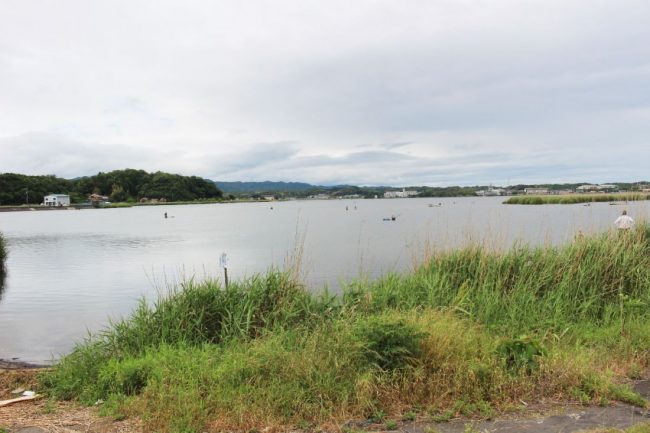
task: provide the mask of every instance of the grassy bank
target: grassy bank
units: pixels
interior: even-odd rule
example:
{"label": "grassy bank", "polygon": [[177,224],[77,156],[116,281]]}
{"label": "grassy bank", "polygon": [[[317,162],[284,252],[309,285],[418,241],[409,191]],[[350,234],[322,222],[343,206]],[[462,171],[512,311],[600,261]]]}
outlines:
{"label": "grassy bank", "polygon": [[608,202],[635,201],[646,200],[650,199],[650,194],[640,193],[619,193],[617,194],[582,194],[560,195],[532,196],[513,196],[504,201],[504,204],[542,205],[543,204],[571,204],[597,202]]}
{"label": "grassy bank", "polygon": [[475,247],[433,255],[413,273],[389,275],[377,282],[355,281],[345,287],[342,296],[312,295],[285,273],[273,272],[223,287],[216,281],[189,282],[151,306],[143,301],[130,318],[115,324],[78,347],[42,378],[41,387],[53,397],[78,400],[90,404],[105,399],[104,410],[116,416],[141,415],[147,431],[194,431],[261,428],[266,426],[305,427],[365,418],[386,422],[405,417],[444,420],[460,414],[485,417],[521,407],[521,401],[533,402],[548,398],[603,404],[615,399],[643,406],[645,402],[621,383],[624,378],[640,376],[650,361],[650,227],[641,226],[626,234],[610,233],[579,239],[564,247],[517,247],[502,254]]}

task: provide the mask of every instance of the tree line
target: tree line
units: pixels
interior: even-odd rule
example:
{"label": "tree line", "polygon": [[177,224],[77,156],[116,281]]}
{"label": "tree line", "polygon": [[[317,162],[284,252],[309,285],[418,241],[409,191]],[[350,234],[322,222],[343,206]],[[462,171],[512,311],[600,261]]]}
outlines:
{"label": "tree line", "polygon": [[111,202],[134,202],[144,198],[151,199],[164,199],[168,201],[188,201],[221,198],[223,192],[211,181],[195,176],[186,176],[161,172],[149,173],[143,170],[124,169],[73,179],[60,178],[53,175],[33,176],[11,173],[0,174],[0,205],[41,204],[46,195],[54,193],[61,193],[70,195],[72,203],[85,202],[91,194],[106,195]]}

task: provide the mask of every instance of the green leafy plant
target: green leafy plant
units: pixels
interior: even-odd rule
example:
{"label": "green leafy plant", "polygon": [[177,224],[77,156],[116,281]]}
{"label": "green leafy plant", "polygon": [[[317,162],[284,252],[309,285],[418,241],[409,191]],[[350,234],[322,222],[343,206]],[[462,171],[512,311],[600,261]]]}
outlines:
{"label": "green leafy plant", "polygon": [[512,372],[518,373],[522,371],[528,374],[535,370],[539,367],[539,358],[545,356],[546,352],[540,343],[530,337],[522,336],[522,337],[504,340],[498,346],[496,351],[499,356],[504,362],[507,369]]}

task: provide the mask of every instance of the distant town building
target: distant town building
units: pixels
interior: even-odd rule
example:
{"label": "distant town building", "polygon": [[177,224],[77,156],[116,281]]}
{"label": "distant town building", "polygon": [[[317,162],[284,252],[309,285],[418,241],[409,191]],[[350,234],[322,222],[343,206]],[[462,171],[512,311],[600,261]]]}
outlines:
{"label": "distant town building", "polygon": [[489,187],[489,188],[485,190],[480,190],[474,193],[478,196],[499,196],[506,195],[506,191],[504,189]]}
{"label": "distant town building", "polygon": [[406,191],[404,187],[401,191],[386,191],[384,194],[384,198],[405,198],[415,196],[419,194],[419,191],[416,191],[412,190]]}
{"label": "distant town building", "polygon": [[526,195],[548,195],[549,193],[549,189],[547,188],[525,188],[525,191],[524,189]]}
{"label": "distant town building", "polygon": [[53,207],[65,207],[70,206],[70,196],[63,194],[51,194],[44,197],[43,205]]}
{"label": "distant town building", "polygon": [[319,194],[309,196],[310,199],[325,200],[330,198],[329,194],[321,193]]}
{"label": "distant town building", "polygon": [[591,192],[603,192],[605,191],[610,192],[616,190],[617,186],[609,184],[602,184],[598,185],[594,184],[585,184],[587,185],[582,185],[576,188],[576,191],[580,193]]}
{"label": "distant town building", "polygon": [[598,191],[598,185],[590,184],[585,184],[587,185],[582,185],[576,188],[576,191],[579,192],[593,192]]}

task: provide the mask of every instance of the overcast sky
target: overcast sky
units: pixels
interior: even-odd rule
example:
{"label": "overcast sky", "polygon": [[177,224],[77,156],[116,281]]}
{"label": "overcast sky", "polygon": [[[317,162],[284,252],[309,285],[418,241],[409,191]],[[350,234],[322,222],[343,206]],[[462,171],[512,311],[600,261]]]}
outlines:
{"label": "overcast sky", "polygon": [[166,171],[227,181],[292,180],[321,184],[404,185],[504,184],[576,181],[600,182],[650,180],[650,2],[646,0],[487,0],[365,1],[361,0],[183,1],[0,0],[0,171],[75,177],[126,167]]}

